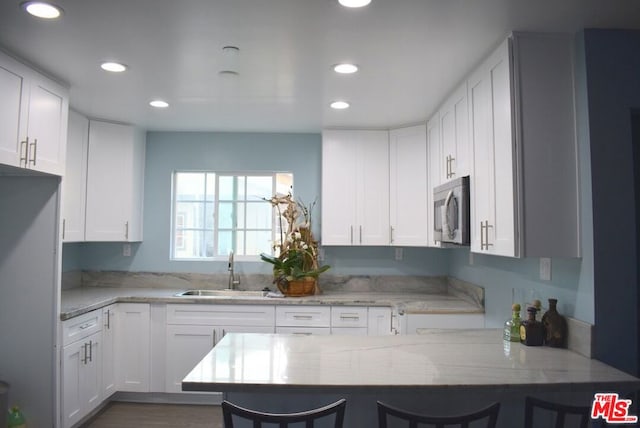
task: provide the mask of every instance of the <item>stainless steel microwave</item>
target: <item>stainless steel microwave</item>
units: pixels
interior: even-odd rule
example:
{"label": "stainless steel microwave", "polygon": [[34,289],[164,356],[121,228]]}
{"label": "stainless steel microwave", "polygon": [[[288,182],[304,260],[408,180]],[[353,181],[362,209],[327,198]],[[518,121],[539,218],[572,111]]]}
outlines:
{"label": "stainless steel microwave", "polygon": [[470,201],[469,176],[464,176],[447,182],[434,188],[434,240],[440,241],[442,246],[468,246],[470,243]]}

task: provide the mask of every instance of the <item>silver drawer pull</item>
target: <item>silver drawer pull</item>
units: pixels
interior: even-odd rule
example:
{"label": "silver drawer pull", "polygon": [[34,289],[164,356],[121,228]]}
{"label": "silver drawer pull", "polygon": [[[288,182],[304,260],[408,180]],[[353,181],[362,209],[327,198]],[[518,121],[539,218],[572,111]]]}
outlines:
{"label": "silver drawer pull", "polygon": [[91,323],[86,323],[84,324],[79,326],[79,329],[83,330],[89,328],[93,326],[93,324]]}
{"label": "silver drawer pull", "polygon": [[291,334],[294,334],[292,335],[305,336],[309,336],[313,334],[309,332],[295,332]]}
{"label": "silver drawer pull", "polygon": [[340,319],[343,320],[358,320],[361,318],[357,315],[340,315]]}
{"label": "silver drawer pull", "polygon": [[312,320],[313,318],[313,316],[311,315],[295,315],[294,314],[293,319],[298,320]]}

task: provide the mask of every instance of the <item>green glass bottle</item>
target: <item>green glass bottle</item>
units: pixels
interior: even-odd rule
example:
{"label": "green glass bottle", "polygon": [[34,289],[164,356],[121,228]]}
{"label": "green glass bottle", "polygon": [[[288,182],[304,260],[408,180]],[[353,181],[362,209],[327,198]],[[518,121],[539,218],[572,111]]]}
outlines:
{"label": "green glass bottle", "polygon": [[9,412],[8,419],[8,428],[27,428],[26,422],[24,416],[17,406],[13,406]]}
{"label": "green glass bottle", "polygon": [[520,315],[521,305],[515,302],[512,306],[512,317],[505,322],[504,326],[503,335],[503,339],[510,342],[520,342],[520,326],[521,322]]}

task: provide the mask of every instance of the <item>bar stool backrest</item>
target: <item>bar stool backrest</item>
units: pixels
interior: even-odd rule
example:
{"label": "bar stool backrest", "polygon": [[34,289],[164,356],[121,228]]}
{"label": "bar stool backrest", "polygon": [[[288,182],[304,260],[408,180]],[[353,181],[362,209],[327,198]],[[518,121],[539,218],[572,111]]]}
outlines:
{"label": "bar stool backrest", "polygon": [[528,396],[525,399],[525,428],[533,428],[534,424],[534,411],[536,408],[545,410],[550,412],[555,413],[555,423],[554,428],[565,428],[565,424],[568,416],[573,415],[579,418],[579,428],[587,428],[590,417],[590,408],[587,406],[576,406],[568,405],[546,401]]}
{"label": "bar stool backrest", "polygon": [[378,414],[379,428],[387,428],[388,420],[388,415],[407,422],[409,428],[418,428],[418,426],[422,426],[439,428],[452,427],[468,428],[472,422],[481,421],[486,418],[486,428],[495,428],[500,407],[500,403],[495,403],[485,408],[478,411],[466,414],[447,416],[435,416],[413,413],[378,401]]}
{"label": "bar stool backrest", "polygon": [[287,428],[292,424],[304,425],[305,428],[313,428],[316,420],[334,415],[334,428],[343,428],[343,423],[346,404],[346,399],[342,399],[323,407],[301,412],[293,413],[271,413],[261,412],[241,407],[225,400],[222,403],[222,408],[224,424],[225,428],[234,428],[233,416],[253,422],[253,428],[262,428],[264,424],[272,424],[268,426],[276,425],[280,428]]}

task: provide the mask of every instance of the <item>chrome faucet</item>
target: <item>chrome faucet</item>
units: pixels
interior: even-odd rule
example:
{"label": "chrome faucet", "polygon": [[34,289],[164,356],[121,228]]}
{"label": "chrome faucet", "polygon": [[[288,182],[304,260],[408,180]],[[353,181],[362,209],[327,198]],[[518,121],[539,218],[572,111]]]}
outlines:
{"label": "chrome faucet", "polygon": [[240,284],[240,280],[239,279],[234,273],[234,253],[232,249],[229,254],[229,258],[228,265],[229,276],[228,289],[233,290],[236,286]]}

